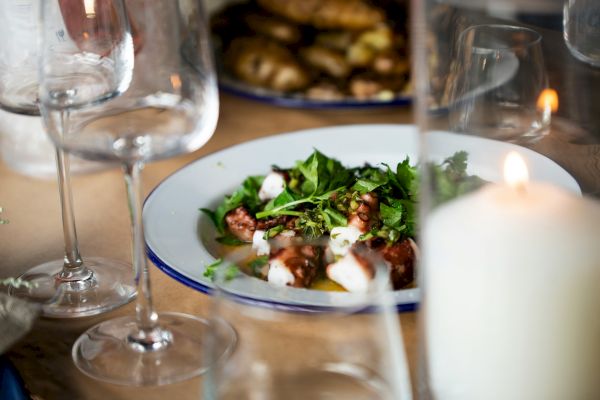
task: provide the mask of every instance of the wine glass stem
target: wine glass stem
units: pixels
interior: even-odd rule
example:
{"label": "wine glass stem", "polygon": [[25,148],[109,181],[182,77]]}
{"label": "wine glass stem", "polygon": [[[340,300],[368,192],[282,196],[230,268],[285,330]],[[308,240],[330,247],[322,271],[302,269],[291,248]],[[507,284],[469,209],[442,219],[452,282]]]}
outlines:
{"label": "wine glass stem", "polygon": [[[63,282],[74,282],[88,280],[92,277],[92,272],[85,267],[79,252],[74,213],[73,208],[73,201],[70,180],[70,169],[69,156],[61,149],[56,147],[56,156],[59,188],[65,249],[63,270],[59,274],[58,279]],[[61,112],[61,124],[62,134],[65,135],[68,131],[68,110]]]}
{"label": "wine glass stem", "polygon": [[137,287],[136,313],[138,329],[128,337],[128,343],[136,350],[142,352],[158,350],[167,346],[170,342],[170,333],[161,329],[158,324],[158,314],[154,311],[148,265],[145,255],[144,238],[142,216],[142,202],[141,173],[143,166],[142,161],[134,161],[123,164],[131,220],[133,241],[133,263],[135,271],[135,279]]}

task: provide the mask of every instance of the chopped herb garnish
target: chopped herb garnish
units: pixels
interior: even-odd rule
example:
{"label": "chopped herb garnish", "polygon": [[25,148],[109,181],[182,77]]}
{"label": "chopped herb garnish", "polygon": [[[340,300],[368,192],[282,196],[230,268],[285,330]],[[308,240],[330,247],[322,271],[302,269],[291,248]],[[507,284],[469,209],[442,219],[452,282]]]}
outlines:
{"label": "chopped herb garnish", "polygon": [[218,258],[212,263],[206,266],[204,271],[203,276],[212,280],[214,280],[216,272],[219,266],[223,263],[223,259],[222,258]]}
{"label": "chopped herb garnish", "polygon": [[433,192],[437,194],[436,202],[441,203],[447,201],[476,189],[483,185],[486,182],[477,176],[468,174],[466,170],[467,168],[467,161],[468,153],[461,151],[456,153],[452,156],[446,159],[439,165],[435,165],[430,168],[433,175],[432,184],[435,186]]}
{"label": "chopped herb garnish", "polygon": [[0,286],[4,285],[5,286],[11,286],[15,288],[22,288],[20,287],[29,288],[33,288],[37,287],[38,284],[35,282],[26,281],[20,278],[16,278],[10,277],[11,278],[7,278],[0,280]]}
{"label": "chopped herb garnish", "polygon": [[[215,280],[218,269],[223,266],[223,258],[219,258],[212,263],[206,266],[203,276],[210,279],[211,281]],[[238,275],[239,271],[239,267],[233,264],[231,264],[224,267],[223,278],[228,281],[234,278]]]}
{"label": "chopped herb garnish", "polygon": [[227,281],[234,279],[239,273],[240,269],[237,265],[231,264],[226,267],[224,274],[224,279]]}
{"label": "chopped herb garnish", "polygon": [[265,255],[264,256],[260,256],[252,260],[248,265],[254,275],[260,275],[260,269],[266,265],[268,265],[267,264],[269,260],[269,256]]}
{"label": "chopped herb garnish", "polygon": [[283,225],[278,225],[274,227],[267,230],[263,236],[263,240],[267,240],[274,237],[280,233],[284,230],[285,230],[285,226]]}
{"label": "chopped herb garnish", "polygon": [[242,245],[247,244],[247,243],[232,235],[232,234],[227,233],[224,235],[215,239],[219,243],[230,246],[238,246]]}

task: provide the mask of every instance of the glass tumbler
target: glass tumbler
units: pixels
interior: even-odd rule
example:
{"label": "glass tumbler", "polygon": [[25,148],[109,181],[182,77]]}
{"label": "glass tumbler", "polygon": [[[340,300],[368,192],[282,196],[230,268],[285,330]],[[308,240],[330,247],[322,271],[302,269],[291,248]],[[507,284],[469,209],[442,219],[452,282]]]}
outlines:
{"label": "glass tumbler", "polygon": [[[412,398],[411,388],[396,308],[387,285],[389,274],[387,267],[378,268],[367,292],[337,293],[347,296],[337,297],[335,292],[331,292],[332,302],[335,306],[324,308],[295,304],[280,304],[250,300],[239,295],[239,288],[249,277],[242,272],[232,277],[232,266],[224,262],[214,280],[216,288],[212,301],[212,319],[214,328],[205,343],[207,357],[212,357],[213,343],[219,343],[221,331],[219,321],[224,320],[231,324],[238,334],[238,341],[229,358],[208,371],[203,383],[203,398],[209,400],[251,400],[350,399],[361,400],[374,399],[387,400]],[[299,290],[295,288],[273,286],[273,290]],[[215,354],[213,361],[219,359],[219,354]]]}
{"label": "glass tumbler", "polygon": [[472,25],[460,33],[457,42],[457,54],[450,77],[453,81],[450,92],[449,117],[452,130],[504,140],[519,142],[537,140],[548,131],[551,115],[543,105],[538,107],[538,97],[549,86],[541,46],[542,35],[531,29],[512,25],[494,24]]}
{"label": "glass tumbler", "polygon": [[564,4],[563,17],[564,38],[567,46],[573,55],[578,59],[596,67],[600,67],[600,2],[593,0],[566,0]]}

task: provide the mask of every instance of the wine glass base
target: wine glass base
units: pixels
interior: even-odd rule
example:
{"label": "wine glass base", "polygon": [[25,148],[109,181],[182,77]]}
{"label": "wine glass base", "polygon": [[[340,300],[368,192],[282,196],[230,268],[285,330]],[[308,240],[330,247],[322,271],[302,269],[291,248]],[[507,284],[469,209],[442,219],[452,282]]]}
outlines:
{"label": "wine glass base", "polygon": [[116,260],[94,257],[84,259],[84,266],[93,273],[89,279],[68,282],[57,280],[58,274],[62,271],[64,260],[57,260],[45,263],[31,269],[19,277],[29,285],[25,286],[10,286],[9,295],[41,304],[42,313],[43,317],[58,318],[74,318],[91,316],[106,312],[128,303],[135,298],[136,292],[132,268],[129,264]]}
{"label": "wine glass base", "polygon": [[[210,321],[180,313],[159,313],[159,325],[169,338],[169,344],[156,350],[146,349],[131,344],[130,338],[138,331],[136,318],[132,316],[109,320],[95,325],[78,338],[73,347],[72,354],[75,365],[85,374],[95,379],[115,384],[134,386],[147,386],[168,384],[192,378],[206,372],[210,367],[226,358],[233,350],[237,342],[237,335],[231,326],[222,320]],[[206,356],[203,350],[205,339],[218,337],[211,348],[211,357]]]}

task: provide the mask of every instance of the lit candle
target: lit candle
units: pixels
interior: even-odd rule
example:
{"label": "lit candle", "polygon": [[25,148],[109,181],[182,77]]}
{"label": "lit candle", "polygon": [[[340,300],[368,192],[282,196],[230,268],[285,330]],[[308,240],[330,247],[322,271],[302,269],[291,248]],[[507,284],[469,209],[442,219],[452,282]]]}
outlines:
{"label": "lit candle", "polygon": [[426,222],[424,234],[424,282],[426,293],[422,308],[425,314],[425,338],[430,388],[436,400],[531,400],[600,399],[600,206],[597,202],[568,193],[552,185],[528,182],[525,164],[517,159],[516,164],[511,164],[512,155],[505,169],[507,184],[490,184],[475,192],[443,205],[432,211]]}

